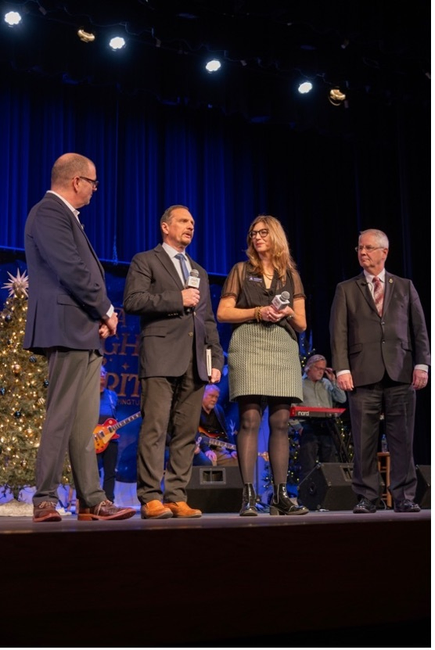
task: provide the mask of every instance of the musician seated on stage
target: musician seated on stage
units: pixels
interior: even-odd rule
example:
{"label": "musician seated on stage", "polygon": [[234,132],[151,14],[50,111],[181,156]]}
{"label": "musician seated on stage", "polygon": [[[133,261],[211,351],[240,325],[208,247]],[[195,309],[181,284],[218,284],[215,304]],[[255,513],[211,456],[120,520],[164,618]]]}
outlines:
{"label": "musician seated on stage", "polygon": [[218,403],[220,391],[217,385],[209,384],[205,387],[202,404],[199,427],[196,436],[197,445],[195,451],[193,465],[238,466],[237,454],[233,437],[229,432],[223,408]]}
{"label": "musician seated on stage", "polygon": [[[300,480],[304,479],[315,466],[317,462],[328,463],[337,461],[337,451],[334,439],[334,432],[335,422],[332,418],[310,417],[300,421],[296,420],[291,421],[292,428],[299,432],[300,442],[299,460],[301,465]],[[346,401],[346,393],[337,386],[335,374],[332,368],[327,367],[327,361],[323,355],[315,354],[308,359],[305,366],[303,378],[303,402],[299,406],[331,408]]]}
{"label": "musician seated on stage", "polygon": [[[115,492],[116,470],[118,455],[118,444],[119,434],[115,433],[109,441],[105,450],[97,454],[98,463],[100,472],[103,470],[104,474],[102,487],[107,497],[110,501],[115,502]],[[108,418],[117,419],[117,405],[118,397],[116,393],[106,387],[107,371],[102,365],[100,373],[100,401],[99,424],[104,424]]]}

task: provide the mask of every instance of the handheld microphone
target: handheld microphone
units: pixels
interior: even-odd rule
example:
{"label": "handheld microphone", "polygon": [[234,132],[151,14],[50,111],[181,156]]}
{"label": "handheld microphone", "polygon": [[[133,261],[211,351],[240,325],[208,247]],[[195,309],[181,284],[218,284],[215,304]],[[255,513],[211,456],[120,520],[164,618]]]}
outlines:
{"label": "handheld microphone", "polygon": [[184,288],[196,288],[198,289],[200,284],[199,271],[196,269],[192,269],[186,281],[186,287]]}
{"label": "handheld microphone", "polygon": [[290,295],[288,291],[283,291],[279,296],[279,294],[274,297],[271,304],[276,310],[280,310],[285,308],[288,304],[289,306],[289,301]]}

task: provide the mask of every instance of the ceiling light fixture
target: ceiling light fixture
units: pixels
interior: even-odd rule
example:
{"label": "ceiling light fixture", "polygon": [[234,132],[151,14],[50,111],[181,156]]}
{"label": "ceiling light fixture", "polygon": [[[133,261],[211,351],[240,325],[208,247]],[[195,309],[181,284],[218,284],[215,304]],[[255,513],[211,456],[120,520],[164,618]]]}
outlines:
{"label": "ceiling light fixture", "polygon": [[205,66],[206,70],[210,73],[213,73],[217,71],[221,68],[221,64],[219,60],[214,59],[209,61],[208,61],[206,65]]}
{"label": "ceiling light fixture", "polygon": [[332,88],[329,93],[329,100],[331,104],[335,106],[339,106],[346,100],[346,96],[345,94],[341,92],[339,88]]}
{"label": "ceiling light fixture", "polygon": [[114,50],[118,50],[124,48],[126,44],[125,39],[121,37],[113,37],[109,42],[110,47]]}
{"label": "ceiling light fixture", "polygon": [[302,83],[301,83],[298,88],[298,92],[301,94],[306,94],[310,92],[313,88],[312,82],[306,81]]}
{"label": "ceiling light fixture", "polygon": [[96,38],[94,34],[90,32],[86,32],[84,29],[80,28],[77,33],[80,40],[86,43],[93,42]]}
{"label": "ceiling light fixture", "polygon": [[13,11],[9,11],[11,12],[6,13],[4,17],[4,21],[8,24],[9,27],[13,27],[17,25],[21,22],[22,19],[20,13]]}

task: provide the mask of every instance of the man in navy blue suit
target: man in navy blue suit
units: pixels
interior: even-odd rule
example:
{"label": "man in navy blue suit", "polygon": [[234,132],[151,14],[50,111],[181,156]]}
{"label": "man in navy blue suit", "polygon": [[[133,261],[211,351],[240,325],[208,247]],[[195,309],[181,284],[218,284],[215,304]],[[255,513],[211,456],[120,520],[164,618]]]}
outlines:
{"label": "man in navy blue suit", "polygon": [[92,433],[98,421],[100,373],[102,359],[101,340],[116,333],[118,318],[106,292],[104,271],[79,221],[79,209],[89,204],[98,184],[95,166],[90,159],[75,153],[66,153],[55,161],[51,175],[51,188],[29,213],[25,228],[25,249],[29,280],[28,312],[24,340],[24,348],[47,357],[49,377],[46,413],[36,465],[36,491],[33,498],[35,522],[61,521],[61,517],[56,509],[58,500],[57,489],[60,483],[65,456],[68,449],[79,504],[78,520],[107,520],[128,518],[136,514],[133,508],[117,508],[107,498],[100,486],[97,460]]}

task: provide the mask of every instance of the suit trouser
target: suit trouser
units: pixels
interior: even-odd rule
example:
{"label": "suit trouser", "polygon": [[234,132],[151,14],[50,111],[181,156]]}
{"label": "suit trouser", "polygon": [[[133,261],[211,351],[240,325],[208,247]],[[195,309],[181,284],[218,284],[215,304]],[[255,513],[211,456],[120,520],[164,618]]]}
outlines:
{"label": "suit trouser", "polygon": [[[197,376],[191,359],[187,372],[180,377],[154,377],[141,379],[141,408],[143,421],[140,432],[138,448],[138,473],[137,494],[139,501],[143,504],[155,499],[169,501],[187,501],[186,488],[191,476],[193,456],[196,443],[195,438],[200,418],[204,388],[204,382]],[[170,437],[169,444],[169,455],[164,478],[164,488],[162,484],[164,468],[165,445],[168,432]]]}
{"label": "suit trouser", "polygon": [[416,395],[410,384],[394,382],[386,375],[382,381],[374,384],[358,387],[348,395],[354,448],[353,489],[356,494],[374,501],[380,496],[380,478],[377,466],[377,455],[379,438],[380,416],[384,413],[385,423],[385,431],[390,457],[390,491],[395,502],[415,498],[417,479],[413,456],[413,447]]}
{"label": "suit trouser", "polygon": [[95,351],[72,350],[64,348],[50,348],[45,351],[48,361],[49,383],[47,394],[47,407],[36,464],[36,490],[33,500],[34,506],[48,500],[58,503],[57,489],[61,482],[66,453],[68,448],[77,498],[85,505],[92,507],[107,498],[100,485],[98,466],[92,434],[99,418],[101,356]]}
{"label": "suit trouser", "polygon": [[118,440],[110,440],[105,450],[97,455],[98,465],[100,472],[102,468],[104,474],[103,483],[103,489],[108,499],[114,502],[115,498],[116,472],[116,468],[118,457]]}

